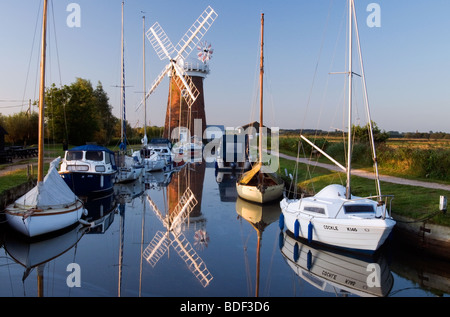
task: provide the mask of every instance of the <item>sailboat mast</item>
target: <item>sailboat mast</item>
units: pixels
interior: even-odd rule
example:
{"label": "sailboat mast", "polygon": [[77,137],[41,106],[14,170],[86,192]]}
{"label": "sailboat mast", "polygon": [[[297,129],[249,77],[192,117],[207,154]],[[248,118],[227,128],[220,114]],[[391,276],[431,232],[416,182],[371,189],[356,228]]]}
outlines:
{"label": "sailboat mast", "polygon": [[349,0],[349,22],[348,20],[349,26],[349,69],[348,74],[349,78],[348,97],[348,151],[347,160],[348,158],[347,168],[347,175],[346,196],[347,200],[351,198],[351,171],[352,149],[352,132],[351,134],[352,126],[352,80],[353,76],[352,61],[352,47],[353,41],[352,37],[353,31],[353,21],[352,17],[353,13],[353,0]]}
{"label": "sailboat mast", "polygon": [[145,16],[143,16],[143,84],[144,104],[144,146],[148,145],[147,140],[148,142],[147,135],[147,125],[146,127],[147,120],[146,101],[146,71],[145,66],[146,68],[145,59]]}
{"label": "sailboat mast", "polygon": [[121,75],[122,79],[121,88],[121,105],[122,109],[121,114],[122,123],[121,126],[121,150],[126,150],[126,125],[125,102],[125,80],[124,57],[124,2],[122,2],[122,14],[121,21],[122,25],[121,30]]}
{"label": "sailboat mast", "polygon": [[47,0],[44,0],[43,11],[42,37],[41,48],[40,74],[40,79],[39,102],[39,129],[38,152],[38,177],[37,181],[42,183],[44,176],[43,168],[44,164],[44,112],[45,84],[45,73],[46,51],[46,40],[47,18]]}
{"label": "sailboat mast", "polygon": [[264,61],[264,50],[263,52],[264,46],[264,13],[262,13],[261,16],[261,47],[260,68],[260,116],[259,137],[259,162],[262,163],[263,161],[262,154],[262,150],[263,128],[263,89]]}

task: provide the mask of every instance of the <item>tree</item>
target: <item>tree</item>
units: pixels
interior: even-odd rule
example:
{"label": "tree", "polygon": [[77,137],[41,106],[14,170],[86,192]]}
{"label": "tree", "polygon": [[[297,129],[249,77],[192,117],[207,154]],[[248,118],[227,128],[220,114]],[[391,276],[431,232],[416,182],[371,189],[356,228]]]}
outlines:
{"label": "tree", "polygon": [[[367,143],[370,141],[369,136],[369,124],[365,124],[367,125],[363,127],[354,125],[352,127],[352,135],[354,135],[356,141],[362,143]],[[385,132],[386,131],[381,132],[376,123],[372,121],[372,129],[375,143],[385,143],[389,137],[389,133]]]}
{"label": "tree", "polygon": [[12,115],[2,117],[1,124],[8,133],[5,137],[6,141],[12,144],[23,145],[30,145],[37,142],[38,138],[38,113],[22,112],[17,113]]}
{"label": "tree", "polygon": [[99,130],[97,131],[95,139],[102,140],[100,143],[107,144],[110,142],[115,133],[115,128],[116,124],[119,120],[113,116],[112,112],[112,108],[109,103],[109,99],[106,92],[103,89],[101,82],[99,81],[96,88],[93,93],[96,101],[98,119],[100,126]]}
{"label": "tree", "polygon": [[69,86],[66,85],[61,88],[56,88],[54,85],[46,91],[46,104],[47,108],[46,115],[50,136],[57,142],[61,142],[64,140],[70,144],[79,145],[89,142],[96,142],[100,144],[107,144],[114,133],[114,127],[117,120],[112,114],[107,95],[99,81],[96,90],[94,90],[90,81],[82,78],[77,78],[76,81]]}

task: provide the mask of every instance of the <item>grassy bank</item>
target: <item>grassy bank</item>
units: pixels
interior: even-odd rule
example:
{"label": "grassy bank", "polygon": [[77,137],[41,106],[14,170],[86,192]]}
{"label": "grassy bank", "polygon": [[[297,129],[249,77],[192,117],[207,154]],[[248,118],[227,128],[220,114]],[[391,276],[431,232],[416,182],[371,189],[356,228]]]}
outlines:
{"label": "grassy bank", "polygon": [[[423,219],[438,212],[438,214],[429,219],[429,222],[441,225],[450,226],[450,215],[439,212],[439,195],[444,195],[448,197],[450,193],[444,190],[440,190],[404,185],[395,184],[386,182],[381,182],[381,186],[382,194],[391,195],[395,196],[392,202],[392,212],[393,216],[400,215],[416,219]],[[334,172],[318,167],[307,166],[304,164],[299,164],[297,174],[297,184],[298,188],[311,194],[316,193],[329,184],[336,183],[345,185],[346,176],[344,173]],[[367,196],[375,194],[375,184],[373,180],[352,176],[352,194],[359,196]],[[280,168],[284,176],[284,169],[294,176],[295,162],[293,161],[280,158]]]}
{"label": "grassy bank", "polygon": [[[420,140],[420,141],[408,139],[394,139],[377,145],[377,156],[380,173],[393,176],[424,181],[429,181],[448,184],[450,180],[450,144],[448,140]],[[335,137],[321,137],[311,139],[314,143],[332,157],[342,164],[344,164],[346,159],[346,149],[342,140]],[[353,146],[352,163],[353,167],[356,168],[372,170],[372,158],[371,149],[368,144],[356,142]],[[279,147],[280,152],[294,156],[297,156],[298,142],[299,137],[291,136],[280,137]],[[317,153],[305,142],[303,142],[300,155],[302,157],[308,157]],[[319,157],[318,162],[329,163],[331,162],[324,157]]]}

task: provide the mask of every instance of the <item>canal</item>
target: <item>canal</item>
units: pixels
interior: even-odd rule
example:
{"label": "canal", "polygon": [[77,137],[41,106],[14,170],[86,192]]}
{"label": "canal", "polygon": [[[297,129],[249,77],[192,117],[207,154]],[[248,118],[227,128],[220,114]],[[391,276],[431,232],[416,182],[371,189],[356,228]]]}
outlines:
{"label": "canal", "polygon": [[0,297],[7,297],[195,297],[337,297],[346,296],[430,297],[450,295],[450,263],[424,257],[395,244],[395,237],[375,256],[365,256],[322,249],[303,241],[297,241],[278,227],[280,209],[278,203],[262,207],[237,198],[235,186],[236,175],[228,173],[217,173],[214,168],[201,163],[187,165],[175,172],[147,174],[145,181],[116,186],[114,194],[105,197],[87,198],[86,204],[89,214],[86,219],[93,225],[89,228],[78,226],[38,241],[26,241],[10,230],[6,223],[1,223],[0,258]]}

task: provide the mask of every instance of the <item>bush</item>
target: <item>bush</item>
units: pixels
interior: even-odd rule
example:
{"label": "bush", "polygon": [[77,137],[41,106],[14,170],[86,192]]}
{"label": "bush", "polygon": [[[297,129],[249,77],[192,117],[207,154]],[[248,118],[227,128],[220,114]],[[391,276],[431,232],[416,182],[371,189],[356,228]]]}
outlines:
{"label": "bush", "polygon": [[436,149],[438,150],[430,149],[417,149],[412,152],[412,157],[411,172],[416,173],[416,176],[435,179],[444,180],[449,180],[448,170],[450,172],[450,161],[449,157],[450,153],[450,150]]}
{"label": "bush", "polygon": [[450,180],[450,176],[448,171],[450,171],[450,149],[429,149],[407,148],[399,148],[395,149],[388,147],[381,147],[378,153],[378,161],[381,167],[392,169],[398,172],[421,178],[427,178],[446,181]]}

